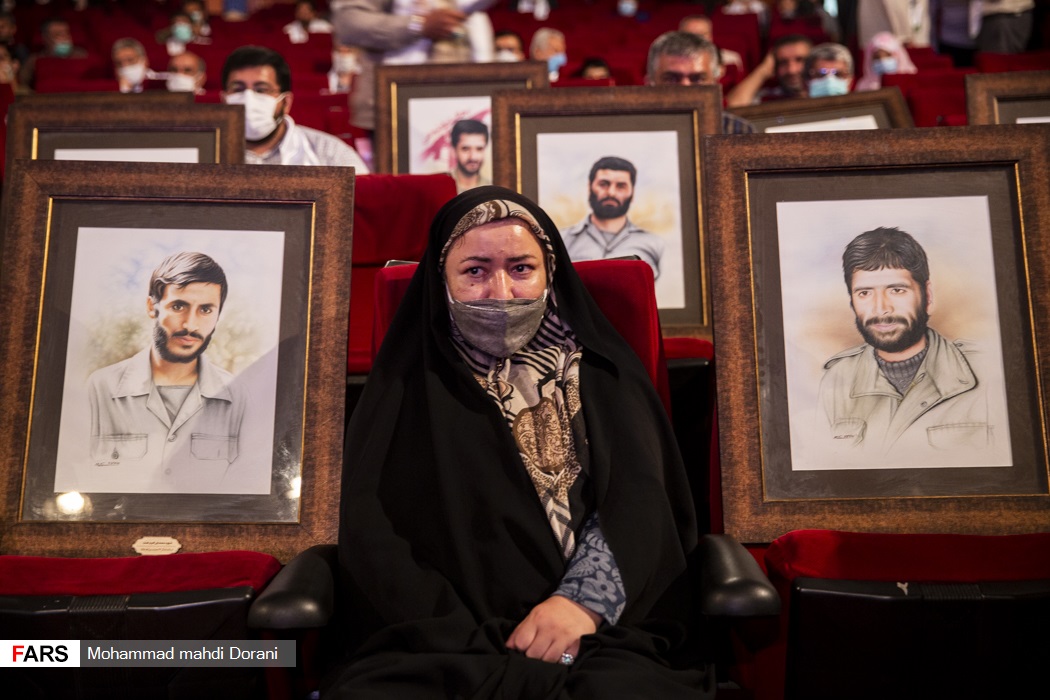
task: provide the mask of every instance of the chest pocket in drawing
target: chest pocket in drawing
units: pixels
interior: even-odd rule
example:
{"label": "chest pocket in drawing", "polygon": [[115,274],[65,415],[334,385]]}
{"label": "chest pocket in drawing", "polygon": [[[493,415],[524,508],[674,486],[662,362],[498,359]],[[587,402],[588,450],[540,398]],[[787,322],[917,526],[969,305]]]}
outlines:
{"label": "chest pocket in drawing", "polygon": [[95,443],[93,453],[94,459],[98,461],[114,461],[140,459],[146,454],[148,447],[148,436],[144,434],[113,434],[97,437]]}
{"label": "chest pocket in drawing", "polygon": [[191,435],[191,453],[195,459],[233,462],[237,457],[237,436],[224,436],[195,433]]}

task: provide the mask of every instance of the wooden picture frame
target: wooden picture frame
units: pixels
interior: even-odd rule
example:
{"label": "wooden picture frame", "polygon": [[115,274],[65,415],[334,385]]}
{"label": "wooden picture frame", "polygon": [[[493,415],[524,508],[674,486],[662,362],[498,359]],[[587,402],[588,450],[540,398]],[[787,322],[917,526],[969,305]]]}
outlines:
{"label": "wooden picture frame", "polygon": [[186,103],[178,107],[162,102],[141,103],[130,101],[104,104],[113,106],[83,111],[58,109],[50,102],[29,100],[12,104],[8,115],[7,170],[16,159],[53,159],[57,148],[70,149],[70,156],[83,149],[113,149],[138,148],[162,151],[173,149],[182,156],[184,151],[197,150],[196,163],[244,163],[244,108],[238,105]]}
{"label": "wooden picture frame", "polygon": [[[133,542],[144,537],[175,537],[186,551],[245,549],[266,551],[284,560],[312,544],[335,542],[342,452],[345,360],[354,179],[352,169],[230,165],[17,161],[9,175],[12,201],[0,290],[23,303],[5,319],[0,344],[0,484],[0,553],[71,556],[131,555]],[[191,306],[190,283],[162,285],[155,301],[150,280],[176,252],[208,255],[225,273],[229,294],[219,298],[219,307]],[[196,341],[176,330],[189,307],[212,319],[215,343],[204,325],[182,327],[198,334],[196,377],[182,405],[167,405],[167,427],[157,425],[165,393],[156,377],[154,349],[187,355]]]}
{"label": "wooden picture frame", "polygon": [[[568,88],[543,91],[501,91],[494,96],[495,183],[515,190],[533,199],[550,215],[565,237],[573,227],[581,228],[590,215],[590,170],[603,156],[616,156],[639,164],[627,212],[642,237],[631,243],[604,252],[605,258],[637,253],[654,267],[663,334],[670,336],[710,337],[710,305],[702,208],[700,163],[701,135],[722,133],[720,88],[716,87],[659,87]],[[591,251],[575,258],[585,259],[604,255]],[[659,237],[655,249],[649,245],[650,235]],[[574,255],[572,240],[566,240],[570,255]]]}
{"label": "wooden picture frame", "polygon": [[[245,109],[239,105],[187,104],[175,109],[164,103],[128,103],[115,110],[109,102],[101,102],[79,110],[56,109],[51,103],[28,101],[13,104],[7,114],[7,136],[6,169],[19,158],[30,160],[53,160],[60,149],[68,149],[68,157],[89,160],[77,152],[92,149],[119,151],[127,149],[146,149],[145,154],[156,154],[150,161],[160,162],[165,151],[169,151],[183,163],[245,163]],[[111,155],[103,154],[96,160],[119,160]],[[195,161],[189,160],[195,150]]]}
{"label": "wooden picture frame", "polygon": [[[548,74],[545,63],[531,61],[517,63],[487,63],[408,65],[381,65],[376,68],[376,100],[375,162],[377,172],[393,174],[426,174],[450,171],[453,165],[449,133],[455,120],[471,118],[490,125],[491,99],[496,90],[547,88]],[[492,154],[494,139],[489,138],[487,153]],[[491,169],[493,159],[489,156],[486,171]],[[422,124],[418,123],[420,117],[426,118]],[[413,118],[411,112],[416,110],[418,114]]]}
{"label": "wooden picture frame", "polygon": [[[729,137],[709,137],[704,146],[715,311],[724,529],[746,542],[768,542],[793,529],[814,528],[863,531],[1001,534],[1047,530],[1050,525],[1047,434],[1048,326],[1044,323],[1050,303],[1050,168],[1050,126],[1000,126],[754,136],[746,142]],[[892,287],[866,286],[852,260],[863,260],[858,235],[882,227],[898,227],[928,253],[929,286],[915,281],[913,273],[872,262],[875,271],[896,273],[902,300],[896,309],[871,311],[865,299]],[[926,334],[910,338],[925,345],[927,355],[903,390],[895,389],[876,368],[872,346],[896,360],[913,351],[890,347],[889,339],[922,326],[920,309],[930,314]],[[862,338],[857,324],[874,318],[884,326],[869,326],[876,340]],[[961,357],[954,380],[943,379],[949,359]],[[863,234],[867,241],[900,234]]]}
{"label": "wooden picture frame", "polygon": [[163,105],[174,108],[196,102],[193,92],[172,92],[165,90],[149,90],[139,93],[125,93],[98,91],[94,92],[26,93],[15,95],[15,102],[22,103],[68,104],[78,106],[88,106],[95,108],[111,105],[123,107],[131,105]]}
{"label": "wooden picture frame", "polygon": [[1002,124],[1012,124],[1038,120],[1050,123],[1050,70],[1044,71],[1026,71],[999,73],[981,73],[966,75],[967,116],[969,125]]}
{"label": "wooden picture frame", "polygon": [[728,111],[752,123],[757,133],[766,133],[804,131],[819,131],[898,128],[912,128],[914,123],[906,102],[899,88],[894,86],[872,91],[856,92],[840,96],[779,100],[757,105],[734,108]]}

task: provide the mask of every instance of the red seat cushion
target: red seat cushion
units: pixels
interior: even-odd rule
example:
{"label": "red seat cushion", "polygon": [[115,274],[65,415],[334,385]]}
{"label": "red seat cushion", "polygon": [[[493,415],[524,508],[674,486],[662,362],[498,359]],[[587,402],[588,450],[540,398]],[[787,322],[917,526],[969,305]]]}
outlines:
{"label": "red seat cushion", "polygon": [[913,581],[966,582],[1000,580],[1029,580],[1050,578],[1050,533],[992,536],[949,534],[906,534],[862,533],[822,530],[801,530],[788,533],[771,543],[766,555],[769,572],[790,581],[799,576],[834,579],[886,581]]}
{"label": "red seat cushion", "polygon": [[257,591],[261,590],[282,566],[272,555],[249,551],[216,552],[112,558],[73,558],[20,556],[14,555],[0,556],[0,595],[20,596],[33,595],[103,595],[172,592],[250,586]]}

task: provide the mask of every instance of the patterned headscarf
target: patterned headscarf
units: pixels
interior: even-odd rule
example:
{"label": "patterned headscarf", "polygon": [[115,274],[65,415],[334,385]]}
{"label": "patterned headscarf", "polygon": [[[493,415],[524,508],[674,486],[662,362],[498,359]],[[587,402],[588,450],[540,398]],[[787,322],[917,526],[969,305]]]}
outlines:
{"label": "patterned headscarf", "polygon": [[[501,410],[511,430],[521,457],[566,560],[570,559],[575,547],[569,492],[584,468],[586,457],[586,437],[580,402],[579,367],[582,351],[569,325],[557,315],[557,302],[552,292],[541,326],[535,336],[520,350],[509,358],[494,357],[468,344],[450,317],[453,344],[482,387]],[[554,247],[544,230],[530,213],[513,202],[497,199],[484,202],[469,210],[457,223],[441,252],[439,265],[443,271],[448,252],[458,239],[475,227],[501,220],[513,220],[526,226],[545,248],[548,289],[552,285],[555,262]]]}

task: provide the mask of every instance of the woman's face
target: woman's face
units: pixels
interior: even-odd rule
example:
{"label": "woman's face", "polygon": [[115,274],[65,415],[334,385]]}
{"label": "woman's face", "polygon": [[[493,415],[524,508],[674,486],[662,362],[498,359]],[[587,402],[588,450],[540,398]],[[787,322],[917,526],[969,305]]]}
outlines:
{"label": "woman's face", "polygon": [[471,229],[454,242],[447,255],[445,265],[445,277],[450,294],[455,301],[465,302],[486,299],[510,299],[515,298],[534,299],[540,297],[547,286],[544,250],[529,228],[511,219],[492,222]]}

